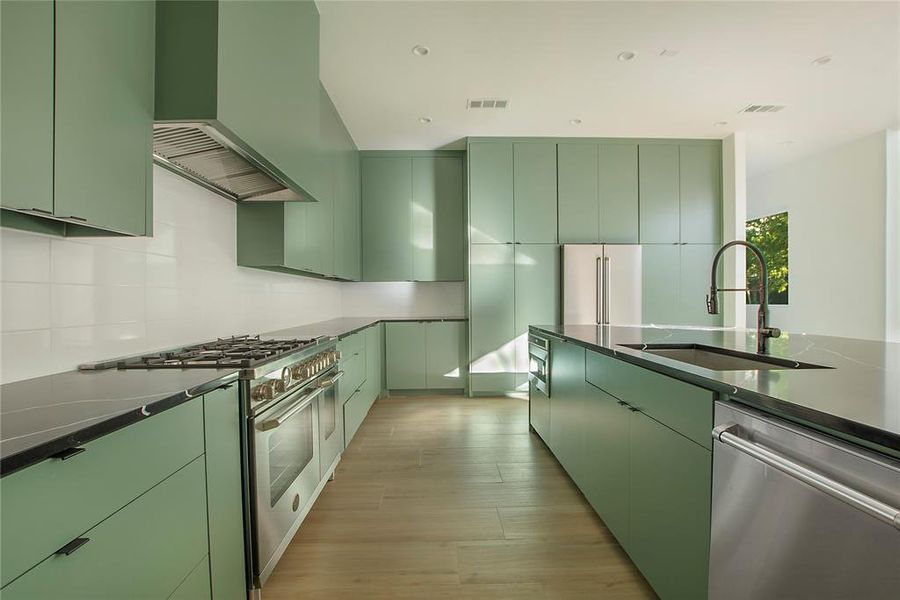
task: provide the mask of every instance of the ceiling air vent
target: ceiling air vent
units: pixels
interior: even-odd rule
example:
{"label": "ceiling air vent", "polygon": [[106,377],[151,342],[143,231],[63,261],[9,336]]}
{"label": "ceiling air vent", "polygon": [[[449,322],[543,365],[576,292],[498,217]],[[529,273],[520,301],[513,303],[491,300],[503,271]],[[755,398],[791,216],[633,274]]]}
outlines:
{"label": "ceiling air vent", "polygon": [[467,105],[468,109],[505,109],[508,105],[508,99],[469,99]]}
{"label": "ceiling air vent", "polygon": [[785,108],[785,105],[763,104],[750,104],[741,110],[740,113],[774,113],[779,112]]}

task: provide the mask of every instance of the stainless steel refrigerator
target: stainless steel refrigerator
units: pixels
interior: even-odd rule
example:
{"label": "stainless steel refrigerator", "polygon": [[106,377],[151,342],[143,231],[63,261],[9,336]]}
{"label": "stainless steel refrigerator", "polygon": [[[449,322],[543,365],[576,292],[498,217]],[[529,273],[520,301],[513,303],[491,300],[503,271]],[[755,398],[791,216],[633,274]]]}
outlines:
{"label": "stainless steel refrigerator", "polygon": [[637,325],[642,323],[642,254],[640,245],[586,244],[562,245],[562,300],[564,324],[592,324]]}

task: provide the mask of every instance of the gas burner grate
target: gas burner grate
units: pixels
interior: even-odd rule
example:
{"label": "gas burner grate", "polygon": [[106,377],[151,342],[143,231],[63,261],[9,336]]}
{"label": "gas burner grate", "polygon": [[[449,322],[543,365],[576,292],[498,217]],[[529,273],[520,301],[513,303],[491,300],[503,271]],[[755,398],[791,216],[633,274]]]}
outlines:
{"label": "gas burner grate", "polygon": [[259,335],[253,336],[244,335],[218,339],[213,341],[121,360],[117,365],[119,369],[186,368],[248,368],[281,355],[298,350],[315,343],[316,339],[261,339]]}

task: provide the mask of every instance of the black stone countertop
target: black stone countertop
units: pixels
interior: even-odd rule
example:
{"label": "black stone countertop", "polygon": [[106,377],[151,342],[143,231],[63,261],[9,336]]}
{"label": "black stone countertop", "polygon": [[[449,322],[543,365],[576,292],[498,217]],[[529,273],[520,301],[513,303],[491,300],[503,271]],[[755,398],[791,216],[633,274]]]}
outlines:
{"label": "black stone countertop", "polygon": [[71,371],[0,385],[0,475],[4,476],[45,459],[60,451],[80,445],[173,407],[237,379],[238,371],[234,369],[182,369]]}
{"label": "black stone countertop", "polygon": [[620,344],[701,344],[752,353],[756,352],[756,332],[751,330],[571,325],[531,327],[536,329],[634,364],[729,396],[745,404],[788,419],[900,456],[900,344],[838,337],[783,333],[782,337],[770,340],[770,356],[830,367],[825,369],[714,371],[690,364],[625,347]]}
{"label": "black stone countertop", "polygon": [[437,321],[467,321],[465,317],[432,316],[426,317],[390,317],[374,316],[372,317],[345,317],[264,333],[263,337],[275,338],[280,337],[288,338],[295,337],[314,337],[322,335],[342,338],[380,322],[414,322]]}

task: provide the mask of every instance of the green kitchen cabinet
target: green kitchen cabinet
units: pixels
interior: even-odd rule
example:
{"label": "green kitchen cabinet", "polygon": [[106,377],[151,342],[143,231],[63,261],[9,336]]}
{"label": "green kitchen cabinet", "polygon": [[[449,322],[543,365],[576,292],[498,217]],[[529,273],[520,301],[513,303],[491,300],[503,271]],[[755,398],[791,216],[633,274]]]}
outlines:
{"label": "green kitchen cabinet", "polygon": [[[680,246],[679,282],[678,295],[679,323],[700,326],[721,326],[723,322],[723,314],[711,315],[707,312],[706,298],[709,292],[710,282],[710,273],[713,259],[719,248],[719,244],[685,244]],[[717,281],[723,282],[724,262],[720,262],[718,270]]]}
{"label": "green kitchen cabinet", "polygon": [[584,406],[586,401],[585,362],[585,351],[583,347],[553,338],[551,338],[550,368],[551,388],[551,412],[549,446],[560,463],[576,484],[583,483],[589,465],[585,445],[587,430],[587,424],[584,419]]}
{"label": "green kitchen cabinet", "polygon": [[152,0],[136,0],[132,2],[3,2],[3,33],[3,163],[2,206],[22,213],[3,212],[3,225],[62,235],[150,235],[152,231],[152,125],[154,113],[155,5]]}
{"label": "green kitchen cabinet", "polygon": [[521,244],[515,246],[514,288],[516,357],[517,386],[525,382],[528,371],[528,358],[527,337],[529,325],[551,325],[559,322],[560,309],[559,304],[559,246],[551,244]]}
{"label": "green kitchen cabinet", "polygon": [[362,278],[360,179],[360,168],[359,153],[345,126],[340,121],[341,139],[337,156],[337,173],[334,197],[334,273],[339,278],[352,281],[358,281]]}
{"label": "green kitchen cabinet", "polygon": [[310,226],[306,223],[314,218],[313,212],[309,211],[307,203],[293,202],[243,202],[237,204],[236,235],[237,265],[287,273],[316,273],[314,239],[307,236]]}
{"label": "green kitchen cabinet", "polygon": [[513,193],[514,241],[518,243],[544,243],[555,244],[557,240],[557,176],[556,143],[551,142],[522,142],[513,144]]}
{"label": "green kitchen cabinet", "polygon": [[629,534],[626,549],[638,567],[661,598],[707,598],[710,531],[711,452],[640,412],[632,412],[630,426]]}
{"label": "green kitchen cabinet", "polygon": [[[207,510],[204,458],[198,457],[151,489],[87,531],[82,530],[64,544],[50,551],[49,556],[23,575],[4,587],[2,593],[4,600],[51,598],[95,598],[99,595],[110,598],[148,599],[168,598],[208,553]],[[88,540],[68,555],[54,551],[77,539]]]}
{"label": "green kitchen cabinet", "polygon": [[[677,325],[720,326],[723,321],[722,315],[708,315],[706,308],[705,299],[709,289],[711,263],[718,246],[706,244],[650,244],[642,246],[642,315],[645,323]],[[721,281],[722,271],[720,266],[719,280]]]}
{"label": "green kitchen cabinet", "polygon": [[560,143],[558,147],[559,193],[559,243],[637,243],[639,222],[638,213],[638,155],[637,144],[618,144]]}
{"label": "green kitchen cabinet", "polygon": [[579,486],[590,504],[623,546],[628,548],[629,516],[629,491],[630,469],[629,465],[630,443],[630,410],[614,397],[586,382],[586,399],[581,421],[586,430],[584,438],[584,457],[589,466],[584,471],[584,482]]}
{"label": "green kitchen cabinet", "polygon": [[515,310],[515,255],[514,246],[510,244],[473,244],[469,250],[469,352],[470,390],[474,393],[507,391],[515,388],[515,342],[516,333]]}
{"label": "green kitchen cabinet", "polygon": [[383,323],[378,323],[365,330],[366,344],[366,381],[364,387],[365,394],[372,403],[380,396],[385,388],[384,381],[384,335],[385,327]]}
{"label": "green kitchen cabinet", "polygon": [[461,157],[414,157],[412,159],[412,223],[411,227],[412,243],[412,279],[416,281],[462,281],[464,277],[465,243],[464,236],[464,190],[463,161]]}
{"label": "green kitchen cabinet", "polygon": [[0,107],[3,124],[0,140],[0,171],[0,207],[53,214],[53,154],[54,38],[54,2],[50,0],[4,0],[0,5],[0,16],[2,55],[2,70],[0,74]]}
{"label": "green kitchen cabinet", "polygon": [[500,141],[474,142],[468,143],[469,204],[469,243],[510,243],[514,241],[513,143]]}
{"label": "green kitchen cabinet", "polygon": [[283,176],[292,188],[316,200],[330,192],[331,183],[320,141],[319,40],[319,13],[314,1],[281,2],[276,0],[248,2],[214,1],[190,2],[160,0],[157,27],[156,120],[166,122],[210,122],[222,128]]}
{"label": "green kitchen cabinet", "polygon": [[[4,524],[0,536],[0,552],[4,556],[0,566],[0,585],[5,586],[76,537],[87,531],[182,467],[203,454],[203,404],[199,398],[84,444],[84,451],[65,460],[52,458],[5,476],[0,483],[0,520]],[[199,554],[191,566],[201,559]]]}
{"label": "green kitchen cabinet", "polygon": [[464,191],[463,158],[459,152],[395,152],[387,151],[362,154],[362,231],[363,278],[367,281],[460,281],[464,279]]}
{"label": "green kitchen cabinet", "polygon": [[417,322],[393,322],[385,324],[386,381],[388,389],[426,389],[426,329],[423,323]]}
{"label": "green kitchen cabinet", "polygon": [[426,335],[426,388],[435,390],[448,389],[465,389],[467,377],[466,366],[466,324],[462,321],[436,321],[425,323]]}
{"label": "green kitchen cabinet", "polygon": [[362,199],[362,267],[363,279],[367,281],[406,281],[412,278],[412,254],[410,244],[411,235],[412,163],[410,159],[394,157],[376,157],[364,156],[361,163]]}
{"label": "green kitchen cabinet", "polygon": [[209,541],[208,573],[205,588],[212,584],[212,596],[217,600],[241,600],[246,598],[247,583],[245,573],[243,492],[241,462],[241,407],[236,384],[207,393],[203,396],[207,510]]}
{"label": "green kitchen cabinet", "polygon": [[721,147],[717,145],[682,145],[679,150],[680,216],[680,242],[690,244],[717,244],[721,243],[722,219],[721,213],[722,197],[722,181]]}
{"label": "green kitchen cabinet", "polygon": [[639,144],[639,188],[640,240],[641,244],[654,243],[680,243],[679,182],[679,146],[672,144]]}
{"label": "green kitchen cabinet", "polygon": [[[210,584],[210,566],[208,557],[205,557],[183,581],[167,600],[212,600],[213,596]],[[220,596],[214,596],[218,599]]]}
{"label": "green kitchen cabinet", "polygon": [[577,243],[600,243],[599,167],[599,148],[597,144],[581,143],[558,143],[558,235],[560,244]]}

